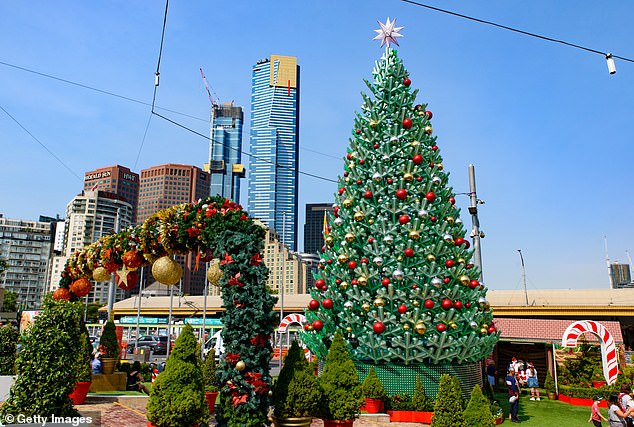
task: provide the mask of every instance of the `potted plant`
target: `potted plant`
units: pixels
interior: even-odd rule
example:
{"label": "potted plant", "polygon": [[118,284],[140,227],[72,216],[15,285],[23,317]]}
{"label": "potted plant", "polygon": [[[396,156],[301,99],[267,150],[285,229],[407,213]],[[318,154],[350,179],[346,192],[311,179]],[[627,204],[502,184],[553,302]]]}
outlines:
{"label": "potted plant", "polygon": [[463,411],[463,401],[462,399],[460,385],[457,379],[447,374],[443,374],[440,378],[438,391],[434,406],[434,416],[432,422],[432,427],[465,427]]}
{"label": "potted plant", "polygon": [[497,425],[501,424],[504,420],[504,414],[502,409],[498,401],[494,400],[492,402],[490,406],[492,415],[494,420],[494,424]]}
{"label": "potted plant", "polygon": [[167,360],[165,369],[156,379],[151,390],[147,411],[148,426],[163,427],[190,427],[198,424],[207,425],[209,414],[205,397],[205,386],[200,361],[200,347],[197,342],[191,325],[186,324],[177,340]]}
{"label": "potted plant", "polygon": [[552,376],[550,371],[548,371],[548,372],[545,379],[544,386],[547,392],[549,400],[557,400],[557,396],[555,392],[555,387],[554,380]]}
{"label": "potted plant", "polygon": [[374,367],[371,367],[367,375],[362,384],[363,395],[365,399],[365,408],[368,413],[376,413],[384,411],[384,400],[386,397],[386,393],[382,383],[376,374]]}
{"label": "potted plant", "polygon": [[70,396],[75,405],[80,405],[84,403],[92,382],[91,357],[93,348],[89,338],[88,332],[85,325],[81,325],[82,332],[79,338],[77,355],[74,362],[76,374],[77,377],[75,387]]}
{"label": "potted plant", "polygon": [[71,302],[63,300],[55,301],[49,296],[45,296],[41,310],[35,318],[33,325],[20,337],[21,347],[16,360],[16,369],[19,374],[11,390],[10,396],[0,409],[0,419],[6,420],[9,414],[15,417],[19,414],[26,417],[47,414],[47,416],[74,417],[80,414],[75,410],[69,396],[75,385],[76,379],[76,370],[74,365],[77,354],[80,332],[79,325],[84,308],[82,302]]}
{"label": "potted plant", "polygon": [[215,349],[211,348],[204,360],[202,370],[205,387],[205,396],[207,403],[209,412],[213,413],[215,408],[215,404],[218,394],[218,389],[216,381],[216,374],[217,366],[215,358]]}
{"label": "potted plant", "polygon": [[490,427],[494,422],[494,418],[491,412],[491,409],[489,401],[484,395],[479,385],[476,384],[473,389],[468,403],[463,415],[464,415],[464,420],[467,426],[472,427]]}
{"label": "potted plant", "polygon": [[362,390],[356,369],[347,351],[341,332],[338,330],[335,335],[326,358],[324,369],[319,378],[319,382],[324,394],[320,408],[320,415],[324,422],[324,427],[351,427],[354,420],[358,415],[359,409],[363,402]]}
{"label": "potted plant", "polygon": [[599,388],[603,386],[607,383],[603,375],[603,369],[602,365],[597,365],[599,366],[595,366],[593,370],[592,385],[595,388]]}
{"label": "potted plant", "polygon": [[274,406],[272,421],[275,427],[307,427],[311,424],[313,415],[315,415],[322,396],[314,371],[315,366],[307,362],[303,351],[297,342],[294,340],[284,360],[284,364],[272,390],[272,402]]}
{"label": "potted plant", "polygon": [[116,326],[112,320],[108,320],[104,326],[100,341],[100,351],[102,355],[102,372],[107,375],[113,373],[117,362],[120,356],[120,349],[118,339],[116,335]]}
{"label": "potted plant", "polygon": [[6,325],[0,329],[0,401],[5,401],[9,394],[9,391],[15,380],[15,373],[16,350],[19,334],[16,328],[11,325]]}
{"label": "potted plant", "polygon": [[424,386],[419,376],[417,376],[414,392],[412,399],[412,408],[415,412],[414,418],[416,422],[420,422],[429,424],[432,422],[433,414],[433,401],[426,395]]}

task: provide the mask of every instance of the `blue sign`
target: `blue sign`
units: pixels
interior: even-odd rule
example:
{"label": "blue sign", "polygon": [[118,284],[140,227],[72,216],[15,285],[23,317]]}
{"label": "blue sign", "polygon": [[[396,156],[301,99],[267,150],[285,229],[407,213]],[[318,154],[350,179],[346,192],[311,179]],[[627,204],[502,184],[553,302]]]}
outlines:
{"label": "blue sign", "polygon": [[[222,326],[222,322],[221,319],[206,318],[205,321],[205,325],[208,326]],[[202,318],[186,318],[184,319],[184,323],[188,323],[191,325],[202,325]]]}
{"label": "blue sign", "polygon": [[[139,324],[167,324],[167,319],[163,318],[157,318],[145,317],[141,316],[139,319]],[[119,324],[137,324],[137,316],[124,316],[119,319]]]}

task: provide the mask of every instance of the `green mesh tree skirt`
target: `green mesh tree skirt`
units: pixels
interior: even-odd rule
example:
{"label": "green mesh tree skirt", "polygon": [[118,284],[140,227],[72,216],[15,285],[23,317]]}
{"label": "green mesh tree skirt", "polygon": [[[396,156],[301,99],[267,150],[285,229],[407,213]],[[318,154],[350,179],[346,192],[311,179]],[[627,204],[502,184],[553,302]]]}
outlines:
{"label": "green mesh tree skirt", "polygon": [[423,365],[373,364],[354,361],[361,381],[366,377],[371,367],[374,367],[377,375],[382,382],[388,394],[408,393],[412,397],[416,381],[416,376],[420,376],[427,396],[435,399],[437,394],[439,381],[442,374],[448,374],[456,377],[460,383],[463,397],[469,397],[475,384],[483,386],[483,376],[480,362],[458,365]]}

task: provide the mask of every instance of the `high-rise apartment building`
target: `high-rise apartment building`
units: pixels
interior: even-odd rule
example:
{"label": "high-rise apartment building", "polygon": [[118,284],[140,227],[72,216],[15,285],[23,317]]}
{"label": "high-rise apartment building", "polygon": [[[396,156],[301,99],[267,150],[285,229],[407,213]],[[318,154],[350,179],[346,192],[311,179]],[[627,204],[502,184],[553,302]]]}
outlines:
{"label": "high-rise apartment building", "polygon": [[252,155],[249,165],[248,188],[248,210],[251,215],[261,220],[270,228],[278,230],[284,243],[289,245],[291,250],[297,251],[299,139],[299,118],[300,70],[295,57],[289,56],[271,55],[271,57],[257,62],[252,71],[252,85],[250,131],[250,150]]}
{"label": "high-rise apartment building", "polygon": [[332,212],[333,210],[332,204],[321,203],[319,204],[306,204],[306,208],[304,230],[304,252],[307,253],[317,254],[321,252],[321,249],[324,245],[324,239],[323,234],[325,217],[327,212]]}
{"label": "high-rise apartment building", "polygon": [[17,297],[17,306],[23,309],[31,309],[39,307],[45,288],[47,267],[51,248],[51,222],[46,222],[4,218],[0,213],[0,258],[8,262],[8,268],[0,277],[0,282],[4,289],[15,292]]}
{"label": "high-rise apartment building", "polygon": [[[67,205],[64,236],[64,247],[63,254],[52,258],[49,276],[49,290],[57,289],[64,265],[71,255],[105,236],[112,234],[132,225],[134,219],[133,206],[122,197],[107,191],[97,190],[93,191],[87,190],[78,195]],[[95,283],[92,291],[89,295],[89,301],[107,303],[109,282]],[[125,291],[116,288],[115,300],[122,300],[125,296]]]}
{"label": "high-rise apartment building", "polygon": [[133,208],[133,218],[135,218],[138,199],[139,185],[139,175],[127,168],[119,165],[115,165],[96,169],[85,173],[84,178],[84,191],[89,191],[102,190],[117,195],[120,199],[129,203]]}
{"label": "high-rise apartment building", "polygon": [[239,203],[240,193],[240,179],[245,177],[245,168],[241,161],[243,117],[242,107],[235,106],[231,103],[225,103],[221,105],[213,104],[211,118],[210,147],[208,171],[210,175],[210,196],[220,195]]}
{"label": "high-rise apartment building", "polygon": [[634,287],[631,279],[630,264],[621,264],[616,262],[610,264],[610,273],[611,281],[613,288],[625,288]]}
{"label": "high-rise apartment building", "polygon": [[[210,174],[195,166],[176,164],[165,164],[141,170],[137,224],[140,224],[151,215],[160,210],[182,203],[190,203],[209,196],[210,188]],[[190,254],[185,257],[176,257],[184,267],[182,283],[179,289],[183,294],[200,295],[204,292],[205,276],[204,269],[195,270],[195,254]]]}

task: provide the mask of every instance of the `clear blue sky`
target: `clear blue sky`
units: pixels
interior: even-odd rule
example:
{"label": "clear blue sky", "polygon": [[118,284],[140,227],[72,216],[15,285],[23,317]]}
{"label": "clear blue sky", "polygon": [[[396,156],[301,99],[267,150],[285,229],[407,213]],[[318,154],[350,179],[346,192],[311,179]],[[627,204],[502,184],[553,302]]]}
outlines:
{"label": "clear blue sky", "polygon": [[[399,51],[423,102],[434,112],[433,126],[455,192],[468,192],[467,165],[475,164],[479,197],[487,202],[480,207],[485,283],[492,289],[517,289],[521,287],[520,247],[525,257],[529,289],[608,287],[603,236],[608,236],[611,258],[627,263],[626,250],[634,251],[632,160],[634,156],[634,64],[617,61],[617,74],[610,77],[603,57],[391,0],[328,2],[234,0],[230,1],[171,1],[156,105],[203,119],[193,119],[159,111],[207,135],[210,105],[198,69],[202,66],[212,87],[222,101],[233,101],[249,110],[251,64],[273,53],[297,56],[301,67],[300,170],[335,179],[340,173],[355,110],[360,109],[364,82],[382,51],[373,37],[377,19],[394,18],[405,27]],[[139,170],[153,165],[170,162],[203,165],[208,154],[208,142],[154,116],[138,164],[134,167],[150,112],[150,107],[111,97],[0,65],[0,104],[75,172],[67,170],[0,110],[0,141],[3,159],[0,171],[0,212],[11,218],[37,219],[38,215],[64,214],[66,204],[82,189],[83,172],[116,163]],[[7,1],[0,2],[0,60],[146,102],[151,102],[165,2]],[[463,0],[444,2],[430,0],[428,4],[632,58],[634,2],[610,2],[496,1],[478,2]],[[300,182],[300,211],[306,203],[331,202],[337,185],[303,177]],[[470,225],[466,196],[458,196],[464,222]],[[248,128],[244,148],[248,150]]]}

